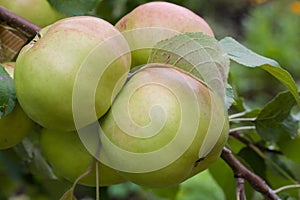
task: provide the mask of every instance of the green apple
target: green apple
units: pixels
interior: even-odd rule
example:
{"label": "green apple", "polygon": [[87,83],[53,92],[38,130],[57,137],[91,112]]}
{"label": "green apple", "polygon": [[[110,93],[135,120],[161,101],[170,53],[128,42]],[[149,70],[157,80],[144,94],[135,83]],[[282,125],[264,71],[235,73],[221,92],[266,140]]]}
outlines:
{"label": "green apple", "polygon": [[[76,132],[65,132],[55,131],[47,129],[43,129],[41,133],[40,143],[42,151],[49,163],[51,164],[54,171],[59,176],[61,176],[72,182],[73,182],[81,175],[88,170],[89,167],[93,167],[92,171],[86,176],[79,181],[79,183],[84,185],[91,186],[96,186],[96,172],[94,158],[85,148]],[[101,163],[98,163],[99,177],[99,182],[100,186],[106,186],[123,182],[125,181],[116,171],[109,167]]]}
{"label": "green apple", "polygon": [[51,6],[47,0],[0,0],[0,5],[4,7],[18,15],[24,18],[41,27],[44,27],[51,24],[60,19],[64,18],[65,16],[57,11]]}
{"label": "green apple", "polygon": [[28,135],[33,128],[34,124],[27,116],[19,105],[17,103],[14,109],[11,113],[6,116],[2,117],[0,120],[0,149],[6,149],[12,147],[22,141],[22,139]]}
{"label": "green apple", "polygon": [[227,140],[229,126],[226,112],[223,104],[216,94],[209,90],[206,86],[190,76],[174,68],[161,68],[153,66],[144,68],[131,77],[115,100],[108,114],[99,121],[102,129],[100,133],[102,145],[102,154],[101,161],[115,169],[128,180],[140,185],[151,187],[161,187],[174,185],[178,184],[205,169],[218,158]]}
{"label": "green apple", "polygon": [[[35,38],[27,45],[23,47],[17,58],[15,70],[15,85],[17,97],[22,107],[29,117],[44,127],[50,129],[66,131],[73,131],[77,128],[82,127],[101,117],[109,108],[113,98],[125,82],[130,68],[130,56],[128,44],[120,32],[107,22],[99,18],[88,16],[78,16],[63,19],[41,30],[40,35]],[[81,120],[78,126],[74,122]]]}
{"label": "green apple", "polygon": [[[24,112],[18,103],[17,103],[13,111],[7,115],[2,117],[0,120],[0,149],[6,149],[12,147],[17,144],[33,129],[34,125],[33,121],[29,119],[29,118]],[[10,63],[6,63],[2,64],[13,79],[14,68],[14,64],[15,63],[11,62]]]}
{"label": "green apple", "polygon": [[186,8],[167,2],[150,2],[139,6],[123,17],[116,23],[115,27],[123,33],[126,39],[127,39],[132,51],[132,67],[139,65],[146,64],[152,47],[158,42],[180,33],[191,32],[203,32],[203,33],[213,37],[214,35],[212,30],[205,20],[196,14]]}

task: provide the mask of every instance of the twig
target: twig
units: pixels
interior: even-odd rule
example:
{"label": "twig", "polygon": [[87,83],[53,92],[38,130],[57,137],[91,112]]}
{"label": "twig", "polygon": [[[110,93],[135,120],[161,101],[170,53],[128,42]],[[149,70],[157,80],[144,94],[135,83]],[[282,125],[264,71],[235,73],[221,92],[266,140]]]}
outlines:
{"label": "twig", "polygon": [[28,37],[30,38],[35,36],[37,32],[41,29],[40,27],[25,19],[19,16],[8,10],[2,6],[0,6],[0,20],[1,22],[5,22],[8,25],[20,31]]}
{"label": "twig", "polygon": [[248,113],[245,111],[243,112],[242,112],[230,115],[229,118],[230,119],[231,119],[243,116]]}
{"label": "twig", "polygon": [[244,183],[244,178],[241,177],[240,174],[236,174],[238,175],[235,175],[236,183],[236,199],[239,200],[246,200],[245,190]]}
{"label": "twig", "polygon": [[297,184],[293,185],[289,185],[283,186],[275,190],[274,189],[274,193],[278,193],[284,191],[282,190],[291,189],[296,189],[296,188],[300,189],[300,184]]}
{"label": "twig", "polygon": [[232,129],[231,128],[230,135],[231,136],[235,138],[246,145],[247,146],[251,148],[256,152],[259,153],[256,151],[257,147],[260,151],[266,152],[269,152],[282,155],[281,154],[283,153],[277,150],[270,149],[262,146],[259,146],[251,142],[243,137],[236,131]]}
{"label": "twig", "polygon": [[222,152],[221,156],[224,161],[231,167],[235,175],[236,175],[247,180],[252,187],[257,191],[264,195],[266,199],[273,200],[278,200],[280,199],[272,189],[268,186],[264,180],[252,172],[248,169],[237,159],[233,156],[230,150],[225,147]]}
{"label": "twig", "polygon": [[231,122],[237,122],[246,121],[251,122],[256,120],[256,118],[249,118],[245,117],[247,118],[233,118],[228,120]]}
{"label": "twig", "polygon": [[242,127],[238,127],[230,129],[230,132],[235,132],[245,130],[254,130],[257,128],[254,126],[240,126]]}

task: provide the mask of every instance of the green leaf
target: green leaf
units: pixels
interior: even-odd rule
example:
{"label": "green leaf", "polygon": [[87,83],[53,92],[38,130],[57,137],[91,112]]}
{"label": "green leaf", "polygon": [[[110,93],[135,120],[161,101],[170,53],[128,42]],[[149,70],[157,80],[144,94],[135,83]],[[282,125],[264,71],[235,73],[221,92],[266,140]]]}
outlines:
{"label": "green leaf", "polygon": [[63,194],[63,196],[59,199],[62,200],[76,200],[76,197],[74,195],[74,188],[73,187],[71,188]]}
{"label": "green leaf", "polygon": [[14,88],[14,81],[6,71],[4,67],[0,64],[0,118],[7,115],[14,109],[16,102],[16,96]]}
{"label": "green leaf", "polygon": [[[209,167],[209,171],[212,176],[214,179],[223,190],[226,196],[226,199],[229,200],[236,199],[236,180],[235,180],[233,171],[230,167],[223,159],[220,158]],[[254,193],[254,191],[247,181],[245,181],[245,191],[247,199],[258,199],[256,198],[252,198]]]}
{"label": "green leaf", "polygon": [[236,189],[236,183],[234,178],[234,174],[232,170],[226,162],[220,158],[209,167],[209,171],[210,173],[214,179],[223,190],[226,196],[226,199],[235,199],[236,197],[235,191]]}
{"label": "green leaf", "polygon": [[289,91],[284,91],[286,92],[279,93],[275,98],[265,105],[265,106],[259,113],[255,122],[256,129],[259,134],[264,140],[269,141],[277,142],[283,140],[286,138],[294,138],[297,136],[298,126],[298,122],[290,113],[292,109],[296,103],[295,99]]}
{"label": "green leaf", "polygon": [[[208,170],[206,170],[191,178],[180,184],[180,188],[178,192],[176,198],[177,196],[176,200],[191,200],[206,199],[210,199],[225,200],[226,198],[223,190],[222,189],[214,179]],[[225,178],[229,178],[231,177],[227,177]]]}
{"label": "green leaf", "polygon": [[49,3],[56,9],[60,12],[68,16],[83,15],[84,15],[96,7],[96,5],[101,1],[99,0],[48,0]]}
{"label": "green leaf", "polygon": [[265,154],[268,159],[266,159],[266,164],[271,171],[284,179],[291,181],[290,183],[296,183],[296,180],[295,175],[293,170],[289,169],[289,167],[285,161],[286,159],[287,158],[283,155],[277,155],[273,153],[267,153]]}
{"label": "green leaf", "polygon": [[21,143],[20,143],[13,147],[15,151],[20,158],[22,158],[22,161],[26,163],[31,173],[32,174],[45,179],[51,179],[56,180],[57,178],[55,174],[53,173],[52,169],[42,154],[42,152],[38,145],[38,139],[40,132],[37,130],[32,130],[34,131],[30,132],[29,136],[23,139]]}
{"label": "green leaf", "polygon": [[231,85],[227,84],[226,87],[226,93],[225,104],[227,109],[229,109],[234,102],[235,102],[234,97],[234,93],[233,89]]}
{"label": "green leaf", "polygon": [[242,158],[244,162],[245,162],[253,169],[254,173],[255,173],[261,177],[261,178],[265,179],[266,177],[266,172],[265,174],[266,166],[264,162],[264,159],[262,158],[254,151],[249,147],[243,147],[245,148],[241,149],[237,155],[241,158]]}
{"label": "green leaf", "polygon": [[151,192],[157,196],[157,199],[165,200],[168,199],[175,199],[177,194],[179,190],[179,185],[177,185],[175,186],[159,188],[142,188],[146,191],[150,191]]}
{"label": "green leaf", "polygon": [[221,99],[225,101],[225,97],[226,91],[228,74],[229,70],[229,59],[226,53],[224,53],[219,44],[217,40],[212,37],[203,34],[203,33],[198,32],[196,33],[188,33],[180,34],[166,40],[164,40],[155,45],[151,52],[148,63],[159,63],[166,64],[179,69],[192,76],[200,81],[204,83],[217,94],[218,94]]}
{"label": "green leaf", "polygon": [[222,47],[224,51],[228,53],[230,59],[234,61],[247,67],[253,67],[251,68],[259,67],[264,70],[268,72],[273,76],[279,80],[293,95],[299,105],[300,105],[300,100],[297,86],[294,80],[290,74],[289,72],[282,68],[280,66],[277,62],[269,58],[264,57],[248,49],[244,46],[237,42],[237,41],[230,37],[226,37],[219,42]]}

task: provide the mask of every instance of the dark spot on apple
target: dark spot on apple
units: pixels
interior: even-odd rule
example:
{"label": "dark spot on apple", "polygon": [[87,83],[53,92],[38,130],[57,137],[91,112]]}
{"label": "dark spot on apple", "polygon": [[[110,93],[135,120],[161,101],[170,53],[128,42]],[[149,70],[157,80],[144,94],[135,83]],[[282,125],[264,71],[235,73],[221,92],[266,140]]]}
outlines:
{"label": "dark spot on apple", "polygon": [[171,55],[170,54],[166,54],[166,58],[165,63],[169,63],[170,59],[171,59]]}
{"label": "dark spot on apple", "polygon": [[38,32],[37,31],[37,35],[40,40],[42,37],[42,35]]}
{"label": "dark spot on apple", "polygon": [[204,158],[199,158],[199,159],[195,161],[194,167],[197,167],[200,162],[204,160],[205,160],[206,157],[202,157]]}

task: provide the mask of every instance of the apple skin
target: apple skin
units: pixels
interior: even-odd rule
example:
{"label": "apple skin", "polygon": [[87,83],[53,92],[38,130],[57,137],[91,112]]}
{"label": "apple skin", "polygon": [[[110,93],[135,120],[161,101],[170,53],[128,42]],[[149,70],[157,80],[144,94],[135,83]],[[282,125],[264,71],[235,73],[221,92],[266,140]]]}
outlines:
{"label": "apple skin", "polygon": [[65,16],[57,11],[51,6],[47,0],[0,0],[0,5],[4,7],[18,15],[24,18],[41,27],[44,27],[53,23],[56,21],[61,19],[65,17]]}
{"label": "apple skin", "polygon": [[[228,118],[223,105],[216,95],[212,94],[208,88],[198,81],[188,75],[173,68],[148,68],[146,67],[134,75],[126,84],[115,100],[109,112],[100,121],[102,131],[100,134],[102,145],[102,151],[105,163],[117,170],[123,176],[128,180],[140,185],[151,187],[164,187],[178,184],[205,169],[218,158],[227,140],[229,129]],[[115,145],[125,151],[136,153],[140,153],[155,152],[162,149],[168,144],[176,139],[176,133],[181,126],[195,132],[195,138],[189,138],[189,134],[169,151],[165,156],[164,151],[153,159],[130,159],[122,154],[112,146]],[[191,140],[190,145],[181,153],[180,157],[173,160],[165,166],[151,171],[140,172],[130,171],[130,166],[140,166],[142,169],[148,167],[149,164],[155,162],[160,163],[177,152],[181,146],[185,145],[183,140]],[[217,127],[221,127],[219,137],[213,147],[205,157],[199,160],[199,155],[200,149],[203,145],[204,139],[206,134],[212,126]],[[153,131],[161,119],[161,113],[155,113],[154,107],[159,104],[164,110],[164,115],[167,116],[164,122],[164,126],[159,125],[159,131],[154,135],[148,138],[138,138],[142,131],[135,127],[138,125],[146,128],[151,122]],[[197,105],[200,111],[196,124],[188,123],[193,120],[193,111],[198,109],[191,105]],[[182,108],[191,114],[188,119],[184,119]],[[181,102],[175,97],[185,96],[185,101]],[[212,107],[212,101],[214,101],[219,105]],[[210,132],[212,138],[215,133]],[[129,166],[129,168],[124,169],[124,166]]]}
{"label": "apple skin", "polygon": [[[40,144],[43,153],[47,160],[52,166],[53,170],[58,176],[63,177],[69,181],[73,182],[81,175],[92,165],[94,161],[94,157],[88,152],[81,142],[77,132],[63,132],[46,129],[43,129],[41,133]],[[106,186],[123,182],[127,181],[121,177],[115,170],[101,163],[98,164],[99,176],[99,182],[100,186]],[[80,184],[88,186],[96,186],[96,176],[95,163],[94,167],[90,174],[89,174],[80,180],[79,183]]]}
{"label": "apple skin", "polygon": [[[78,75],[82,68],[92,70],[91,74],[86,74],[79,87],[84,87],[82,91],[92,90],[96,97],[91,97],[92,101],[89,105],[95,110],[95,119],[100,118],[109,108],[115,92],[117,93],[125,82],[130,68],[130,53],[119,55],[125,51],[128,51],[125,46],[129,49],[127,42],[120,33],[114,26],[99,18],[87,16],[78,16],[63,19],[41,30],[41,38],[36,37],[32,42],[22,48],[21,52],[17,58],[15,70],[15,85],[17,97],[22,107],[30,118],[45,128],[66,131],[73,131],[77,128],[74,123],[72,103],[73,103],[74,86],[78,79]],[[106,41],[112,38],[117,38],[118,45],[112,42],[108,49],[96,48]],[[119,58],[109,65],[103,64],[103,59],[108,56],[116,55]],[[105,51],[91,57],[90,55],[96,50]],[[88,119],[80,125],[82,127],[90,123],[92,119]],[[105,70],[101,76],[93,72],[98,70]],[[90,112],[84,110],[80,113],[89,115]],[[79,96],[84,100],[86,95]],[[86,63],[87,57],[89,60],[88,66]]]}
{"label": "apple skin", "polygon": [[190,10],[181,6],[167,2],[148,2],[137,7],[118,21],[115,26],[119,31],[123,33],[129,44],[132,50],[132,67],[133,67],[147,63],[151,49],[156,43],[180,33],[191,32],[202,32],[207,35],[214,37],[214,34],[212,30],[205,20]]}
{"label": "apple skin", "polygon": [[[8,116],[3,116],[0,120],[0,149],[6,149],[14,146],[20,142],[23,138],[27,136],[34,127],[34,122],[31,120],[29,118],[24,112],[18,103],[16,103],[15,107],[12,112],[7,115]],[[13,79],[14,67],[15,62],[10,62],[8,63],[4,63],[2,64]]]}
{"label": "apple skin", "polygon": [[24,112],[18,103],[17,103],[14,109],[11,113],[6,116],[2,117],[0,120],[0,149],[6,149],[14,146],[20,142],[27,136],[34,127],[34,123],[28,117]]}

